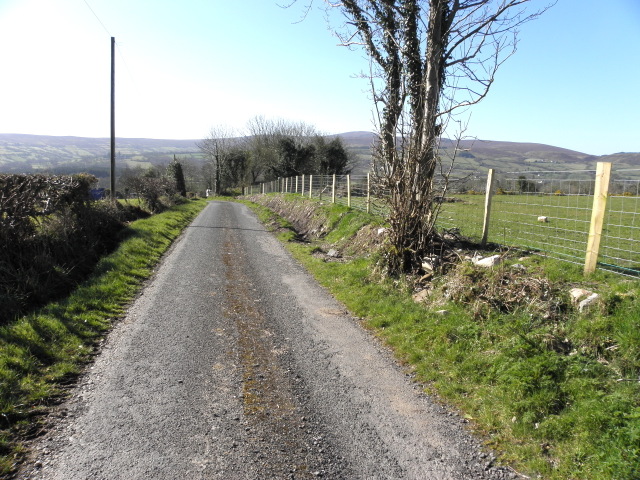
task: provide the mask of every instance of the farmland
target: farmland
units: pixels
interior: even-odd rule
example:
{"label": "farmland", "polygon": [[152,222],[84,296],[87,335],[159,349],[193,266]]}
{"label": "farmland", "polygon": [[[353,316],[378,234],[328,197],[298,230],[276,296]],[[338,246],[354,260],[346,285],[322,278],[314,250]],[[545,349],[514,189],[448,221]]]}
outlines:
{"label": "farmland", "polygon": [[[66,174],[85,172],[100,178],[109,177],[110,142],[109,138],[57,137],[32,135],[0,134],[0,172],[5,173],[43,173]],[[170,163],[174,155],[190,159],[202,159],[194,140],[117,139],[116,158],[118,169],[140,167],[147,168],[153,165]]]}
{"label": "farmland", "polygon": [[[549,195],[495,195],[492,201],[491,220],[488,238],[490,242],[548,252],[562,259],[578,263],[584,262],[593,200],[593,196],[577,195],[571,196]],[[608,200],[601,245],[602,255],[610,257],[606,262],[623,267],[633,273],[640,267],[640,250],[638,228],[638,197],[611,196]],[[443,204],[438,224],[443,228],[459,228],[463,235],[478,239],[482,237],[482,221],[484,213],[484,195],[456,195],[457,202]],[[537,221],[539,216],[548,217],[546,222]]]}

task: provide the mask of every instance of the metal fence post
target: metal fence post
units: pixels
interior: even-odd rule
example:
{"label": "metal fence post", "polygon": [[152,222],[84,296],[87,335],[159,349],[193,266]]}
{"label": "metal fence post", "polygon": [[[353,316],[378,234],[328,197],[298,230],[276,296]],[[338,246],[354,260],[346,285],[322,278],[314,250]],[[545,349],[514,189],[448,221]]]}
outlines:
{"label": "metal fence post", "polygon": [[594,196],[589,235],[587,245],[584,273],[589,274],[594,272],[596,268],[601,238],[604,217],[607,198],[610,180],[611,166],[611,162],[598,162],[597,166],[594,191]]}

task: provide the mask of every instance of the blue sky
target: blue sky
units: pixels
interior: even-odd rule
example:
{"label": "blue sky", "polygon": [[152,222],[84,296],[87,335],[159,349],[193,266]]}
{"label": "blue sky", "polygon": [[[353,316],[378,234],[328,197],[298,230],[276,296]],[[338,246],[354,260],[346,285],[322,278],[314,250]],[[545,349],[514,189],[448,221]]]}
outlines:
{"label": "blue sky", "polygon": [[[117,115],[116,132],[119,137],[177,138],[203,138],[215,125],[226,125],[241,131],[249,118],[258,115],[307,122],[327,133],[374,129],[367,81],[357,77],[368,65],[363,53],[337,46],[321,8],[313,8],[302,22],[303,2],[284,10],[271,0],[5,0],[0,0],[0,132],[101,137],[109,136],[109,92],[110,36],[116,37]],[[599,0],[562,0],[538,20],[522,27],[517,53],[504,64],[487,99],[467,113],[467,134],[481,139],[545,143],[593,154],[640,150],[640,0],[628,0]],[[532,7],[545,5],[547,1],[533,0]]]}

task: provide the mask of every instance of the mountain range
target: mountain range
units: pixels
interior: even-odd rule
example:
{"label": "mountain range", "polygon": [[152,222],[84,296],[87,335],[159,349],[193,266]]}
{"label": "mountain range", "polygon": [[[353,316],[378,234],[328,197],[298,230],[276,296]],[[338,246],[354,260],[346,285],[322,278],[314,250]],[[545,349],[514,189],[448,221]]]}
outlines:
{"label": "mountain range", "polygon": [[[581,170],[594,170],[597,162],[612,162],[615,170],[626,170],[624,177],[640,177],[640,153],[620,153],[598,156],[543,144],[480,140],[462,140],[457,146],[456,171],[461,174],[486,171],[489,167],[503,172],[549,170],[565,172],[568,177]],[[98,138],[47,136],[19,134],[0,134],[0,173],[55,173],[62,174],[88,172],[100,177],[107,177],[109,172],[110,142],[109,138]],[[144,168],[152,165],[169,163],[175,154],[180,160],[196,163],[204,162],[204,158],[197,145],[198,140],[178,140],[131,138],[117,138],[116,143],[116,161],[119,168],[140,166]],[[371,159],[371,148],[375,138],[372,132],[347,132],[339,135],[356,156],[355,174],[367,172]],[[456,146],[452,140],[443,139],[441,146],[444,154],[451,154]]]}
{"label": "mountain range", "polygon": [[[441,145],[442,152],[450,156],[457,146],[458,150],[455,161],[455,172],[461,175],[486,171],[491,168],[504,172],[549,171],[563,172],[567,178],[582,170],[595,170],[597,162],[612,162],[615,174],[615,170],[638,170],[634,172],[625,172],[625,174],[635,177],[640,177],[640,153],[620,153],[598,156],[559,147],[535,143],[482,140],[462,140],[456,145],[453,140],[443,139]],[[373,142],[373,134],[366,132],[350,132],[339,135],[360,156],[366,156],[370,160],[370,147]]]}

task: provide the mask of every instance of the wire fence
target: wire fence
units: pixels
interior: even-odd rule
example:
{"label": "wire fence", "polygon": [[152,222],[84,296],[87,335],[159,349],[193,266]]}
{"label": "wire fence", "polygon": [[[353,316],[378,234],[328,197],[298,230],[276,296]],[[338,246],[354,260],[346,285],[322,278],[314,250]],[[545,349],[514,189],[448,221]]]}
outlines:
{"label": "wire fence", "polygon": [[[488,242],[537,251],[561,260],[582,265],[589,256],[590,240],[594,234],[594,199],[598,198],[595,170],[567,171],[533,171],[494,173],[491,190],[487,193],[487,173],[479,173],[458,177],[452,176],[448,179],[447,195],[443,198],[437,226],[441,229],[455,229],[463,235],[479,242],[485,235]],[[597,268],[635,277],[640,276],[640,180],[628,178],[640,176],[640,169],[613,170],[605,192],[606,208],[601,214],[602,231],[596,233],[599,240],[599,251],[596,247]],[[337,203],[383,216],[388,210],[386,199],[390,193],[376,184],[371,176],[330,176],[311,175],[278,180],[246,188],[246,193],[296,193],[322,201]],[[490,207],[490,214],[486,233],[483,229],[487,202]]]}
{"label": "wire fence", "polygon": [[[639,277],[640,275],[640,180],[631,180],[613,179],[610,188],[611,196],[608,200],[600,252],[601,268]],[[640,174],[640,169],[632,170],[618,170],[619,175],[632,173]]]}
{"label": "wire fence", "polygon": [[303,175],[298,177],[284,178],[246,187],[245,194],[272,193],[296,193],[306,197],[342,205],[374,214],[383,215],[388,211],[386,199],[390,193],[375,183],[370,175]]}
{"label": "wire fence", "polygon": [[[496,175],[492,192],[490,221],[487,238],[489,242],[520,247],[552,253],[560,259],[578,263],[584,262],[591,217],[591,210],[595,179],[567,180],[556,179],[557,172],[514,172]],[[486,186],[478,185],[476,189],[462,193],[454,193],[455,197],[461,203],[445,204],[440,215],[440,226],[460,228],[464,235],[477,239],[482,238]]]}

